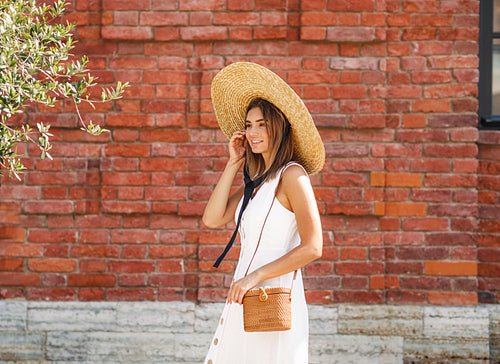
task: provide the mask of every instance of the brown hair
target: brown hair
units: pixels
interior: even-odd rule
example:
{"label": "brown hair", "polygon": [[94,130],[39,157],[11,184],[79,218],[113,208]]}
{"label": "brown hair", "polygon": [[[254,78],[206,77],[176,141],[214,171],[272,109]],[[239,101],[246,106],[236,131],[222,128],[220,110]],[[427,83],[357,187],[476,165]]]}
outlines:
{"label": "brown hair", "polygon": [[[268,170],[268,178],[274,177],[281,167],[290,162],[293,158],[293,142],[291,125],[286,117],[275,105],[264,99],[260,98],[256,98],[250,102],[246,111],[246,115],[252,109],[256,107],[260,109],[266,122],[266,126],[269,138],[271,153],[271,164]],[[261,154],[254,154],[247,142],[246,153],[246,161],[249,175],[253,178],[263,175],[266,171],[265,163]]]}

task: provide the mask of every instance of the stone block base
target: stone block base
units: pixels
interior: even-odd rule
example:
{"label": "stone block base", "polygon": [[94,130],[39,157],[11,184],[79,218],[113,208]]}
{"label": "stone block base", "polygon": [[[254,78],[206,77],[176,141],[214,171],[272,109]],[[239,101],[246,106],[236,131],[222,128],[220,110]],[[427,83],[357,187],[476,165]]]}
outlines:
{"label": "stone block base", "polygon": [[[33,364],[77,364],[160,363],[165,364],[202,362],[223,307],[221,303],[197,305],[191,302],[46,302],[2,301],[0,305],[0,363]],[[500,363],[500,307],[493,305],[474,307],[460,307],[361,305],[318,306],[310,305],[310,364],[357,363],[381,364],[404,363]]]}

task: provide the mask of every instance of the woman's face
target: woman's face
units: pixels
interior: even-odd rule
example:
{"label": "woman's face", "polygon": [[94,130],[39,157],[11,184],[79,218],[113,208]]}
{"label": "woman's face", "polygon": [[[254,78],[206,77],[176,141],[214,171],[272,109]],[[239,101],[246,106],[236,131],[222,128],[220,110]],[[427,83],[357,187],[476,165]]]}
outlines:
{"label": "woman's face", "polygon": [[245,122],[246,138],[251,148],[253,153],[258,154],[262,154],[265,161],[269,153],[269,138],[267,128],[267,123],[264,119],[260,108],[256,107],[249,110]]}

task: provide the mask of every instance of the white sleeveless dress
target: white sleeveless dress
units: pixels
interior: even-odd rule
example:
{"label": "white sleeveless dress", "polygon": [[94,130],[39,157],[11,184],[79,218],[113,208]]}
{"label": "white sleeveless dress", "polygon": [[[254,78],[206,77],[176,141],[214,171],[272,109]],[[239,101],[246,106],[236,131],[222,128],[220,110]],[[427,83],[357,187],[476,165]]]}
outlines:
{"label": "white sleeveless dress", "polygon": [[[224,309],[204,363],[209,364],[308,364],[308,315],[301,273],[299,269],[292,291],[292,327],[289,331],[273,332],[245,332],[243,324],[243,306],[237,303],[226,304]],[[251,267],[249,273],[264,265],[276,260],[300,244],[295,215],[287,209],[276,199],[273,204],[263,230],[261,241]],[[234,280],[240,279],[244,276],[255,250],[264,220],[271,205],[282,172],[289,166],[297,163],[291,163],[282,168],[275,178],[263,183],[244,211],[240,225],[241,250],[238,264],[235,271]],[[293,272],[261,282],[256,286],[277,286],[290,287],[292,283]],[[238,216],[242,201],[241,199],[234,216]]]}

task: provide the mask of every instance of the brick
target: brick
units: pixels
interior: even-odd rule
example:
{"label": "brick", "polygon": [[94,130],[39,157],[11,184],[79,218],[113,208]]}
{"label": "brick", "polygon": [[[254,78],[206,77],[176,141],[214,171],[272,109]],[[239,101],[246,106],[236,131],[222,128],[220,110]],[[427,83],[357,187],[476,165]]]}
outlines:
{"label": "brick", "polygon": [[315,263],[308,264],[305,271],[307,276],[308,275],[327,275],[332,273],[333,272],[333,268],[331,263],[329,262],[313,262]]}
{"label": "brick", "polygon": [[372,147],[372,155],[375,157],[408,157],[413,158],[422,156],[422,146],[418,145],[404,144],[373,144]]}
{"label": "brick", "polygon": [[184,26],[188,25],[188,13],[178,12],[141,12],[139,17],[140,21],[138,22],[142,25],[151,26]]}
{"label": "brick", "polygon": [[120,230],[121,229],[116,229],[111,232],[111,242],[121,244],[127,243],[131,244],[150,243],[157,243],[159,239],[159,235],[157,231],[152,230],[140,229],[134,230],[130,229],[126,229]]}
{"label": "brick", "polygon": [[386,272],[392,274],[422,274],[424,269],[423,263],[419,262],[410,262],[406,261],[394,262],[386,262]]}
{"label": "brick", "polygon": [[[5,199],[39,199],[41,190],[39,186],[11,186],[1,185],[1,196]],[[8,214],[4,213],[4,217]]]}
{"label": "brick", "polygon": [[375,40],[375,29],[370,27],[327,27],[327,33],[326,38],[328,41],[341,42],[369,42]]}
{"label": "brick", "polygon": [[[358,302],[368,304],[381,303],[384,301],[383,294],[379,292],[367,291],[358,291],[360,290],[352,291],[343,291],[339,290],[334,292],[333,301],[337,303],[348,302]],[[326,301],[322,303],[327,303]]]}
{"label": "brick", "polygon": [[428,211],[429,215],[440,216],[477,216],[478,212],[476,206],[465,205],[455,204],[438,204],[430,206]]}
{"label": "brick", "polygon": [[448,83],[452,80],[451,71],[415,71],[411,73],[412,77],[412,82],[415,83],[431,84],[442,83]]}
{"label": "brick", "polygon": [[401,130],[397,132],[397,141],[416,142],[429,142],[433,141],[438,142],[448,142],[448,133],[443,130],[426,130],[422,131],[412,130]]}
{"label": "brick", "polygon": [[151,289],[143,288],[117,288],[115,289],[110,289],[106,290],[106,299],[114,301],[150,301],[154,300],[155,296],[155,290]]}
{"label": "brick", "polygon": [[424,98],[446,98],[469,97],[477,97],[478,93],[477,85],[440,85],[436,86],[428,86],[424,91]]}
{"label": "brick", "polygon": [[68,286],[81,287],[111,287],[115,286],[116,282],[116,277],[111,274],[70,274],[68,277]]}
{"label": "brick", "polygon": [[146,127],[150,127],[154,126],[154,120],[153,116],[149,115],[118,115],[108,114],[106,118],[106,126],[111,127],[130,127],[135,128]]}
{"label": "brick", "polygon": [[353,1],[341,0],[332,2],[328,2],[328,11],[349,12],[373,12],[375,9],[375,4],[374,0],[359,0]]}
{"label": "brick", "polygon": [[428,275],[458,276],[477,275],[478,269],[477,262],[469,262],[463,261],[459,262],[441,261],[426,261],[425,264],[425,273]]}
{"label": "brick", "polygon": [[429,175],[424,178],[424,186],[431,187],[475,187],[477,184],[477,179],[475,176],[463,175]]}
{"label": "brick", "polygon": [[27,240],[31,242],[46,243],[72,243],[76,242],[76,238],[77,234],[76,230],[57,230],[53,229],[49,230],[43,230],[31,229],[28,236]]}
{"label": "brick", "polygon": [[418,304],[423,305],[426,301],[425,293],[421,292],[409,291],[404,291],[398,290],[400,291],[389,291],[387,294],[387,301],[392,304],[409,304],[414,305]]}
{"label": "brick", "polygon": [[113,261],[109,263],[109,272],[128,273],[144,273],[153,272],[155,269],[155,263],[152,261]]}
{"label": "brick", "polygon": [[446,157],[450,158],[465,157],[475,157],[478,152],[477,146],[473,144],[465,144],[445,145],[431,144],[425,146],[424,153],[426,156],[435,157]]}
{"label": "brick", "polygon": [[411,162],[411,170],[415,172],[450,172],[451,168],[450,165],[450,161],[447,159],[442,159],[428,158],[426,159],[416,159]]}
{"label": "brick", "polygon": [[255,25],[259,24],[259,13],[214,13],[213,24],[216,25],[225,25],[229,26],[244,25],[248,26]]}
{"label": "brick", "polygon": [[325,10],[326,6],[326,0],[311,0],[306,3],[302,3],[300,4],[302,12],[303,11],[320,11]]}
{"label": "brick", "polygon": [[184,284],[184,278],[182,275],[176,274],[154,274],[149,277],[149,279],[148,283],[153,286],[172,287],[182,287]]}
{"label": "brick", "polygon": [[428,292],[428,299],[429,303],[439,305],[477,305],[478,297],[477,299],[477,294],[471,293],[465,293],[443,292]]}
{"label": "brick", "polygon": [[146,185],[150,184],[150,180],[151,178],[150,174],[144,173],[135,173],[132,175],[128,173],[103,173],[102,178],[102,184],[105,185],[137,185],[135,186],[142,185]]}
{"label": "brick", "polygon": [[405,218],[402,222],[402,226],[403,230],[416,231],[440,231],[445,230],[449,228],[449,224],[447,219],[441,218]]}
{"label": "brick", "polygon": [[145,113],[186,113],[186,103],[183,101],[168,101],[158,100],[156,101],[148,101],[143,103],[142,110]]}
{"label": "brick", "polygon": [[74,289],[66,288],[28,288],[27,293],[27,300],[54,301],[72,301],[76,300],[76,293]]}
{"label": "brick", "polygon": [[371,185],[374,186],[399,187],[421,187],[422,183],[422,174],[398,173],[378,173],[371,172]]}
{"label": "brick", "polygon": [[411,23],[411,15],[409,14],[389,14],[387,17],[387,25],[390,27],[409,27]]}
{"label": "brick", "polygon": [[408,28],[404,30],[403,31],[401,37],[402,41],[407,41],[428,40],[432,40],[436,39],[437,33],[437,29],[431,28]]}
{"label": "brick", "polygon": [[415,100],[413,103],[413,109],[412,107],[413,112],[422,112],[426,113],[437,112],[447,112],[451,111],[450,101],[446,100]]}
{"label": "brick", "polygon": [[44,258],[46,259],[32,259],[28,260],[28,266],[31,271],[40,272],[71,272],[75,270],[77,265],[76,260],[70,259],[50,259]]}
{"label": "brick", "polygon": [[157,130],[143,130],[140,132],[140,136],[139,140],[142,142],[155,142],[170,143],[174,143],[189,142],[189,132],[186,130],[169,130],[167,129],[161,130],[155,129]]}
{"label": "brick", "polygon": [[40,285],[40,275],[35,273],[28,273],[0,272],[0,286],[36,286]]}
{"label": "brick", "polygon": [[85,243],[107,243],[109,238],[109,234],[108,231],[104,230],[81,230],[80,233],[80,237],[79,241]]}
{"label": "brick", "polygon": [[128,214],[147,213],[150,211],[150,205],[146,202],[135,202],[115,201],[117,202],[109,201],[102,201],[101,204],[103,212],[108,213]]}
{"label": "brick", "polygon": [[367,249],[365,248],[349,248],[345,247],[341,249],[340,256],[341,260],[366,260],[367,254]]}
{"label": "brick", "polygon": [[332,98],[337,99],[361,99],[366,98],[367,94],[367,90],[366,86],[333,86],[331,89]]}
{"label": "brick", "polygon": [[400,281],[401,285],[401,288],[408,289],[413,289],[436,290],[451,290],[451,284],[449,278],[435,277],[402,277]]}
{"label": "brick", "polygon": [[401,69],[404,70],[424,70],[426,67],[426,58],[424,57],[403,57],[401,60]]}
{"label": "brick", "polygon": [[[181,260],[163,260],[158,262],[158,271],[160,272],[177,273],[182,273],[183,271],[183,261]],[[183,287],[184,285],[184,277],[179,275],[172,277],[176,280],[177,284],[170,283],[173,284],[171,285]]]}
{"label": "brick", "polygon": [[368,215],[372,214],[373,208],[371,204],[365,203],[366,204],[358,203],[336,203],[332,204],[326,204],[326,213],[336,215],[334,214],[353,215]]}
{"label": "brick", "polygon": [[181,2],[179,6],[179,10],[184,11],[209,11],[207,10],[216,11],[220,11],[225,10],[225,0],[190,0],[192,1]]}
{"label": "brick", "polygon": [[210,27],[207,26],[203,27],[185,27],[180,29],[180,33],[181,39],[186,40],[206,41],[211,40],[211,41],[224,40],[228,39],[228,31],[226,27],[220,26],[214,26]]}
{"label": "brick", "polygon": [[42,256],[43,252],[43,246],[40,244],[29,244],[21,243],[23,244],[9,243],[5,243],[0,244],[0,255],[4,257],[33,257]]}
{"label": "brick", "polygon": [[103,39],[112,40],[145,40],[152,39],[152,31],[150,27],[141,27],[119,26],[104,26],[101,30],[101,35]]}
{"label": "brick", "polygon": [[272,0],[268,1],[260,0],[255,0],[254,10],[260,11],[265,10],[286,10],[287,2],[284,0]]}
{"label": "brick", "polygon": [[366,277],[344,277],[342,280],[342,288],[353,289],[367,289],[368,287],[368,278]]}
{"label": "brick", "polygon": [[0,271],[23,271],[24,265],[24,260],[22,259],[14,259],[0,258]]}
{"label": "brick", "polygon": [[431,69],[435,69],[444,68],[448,69],[461,68],[477,68],[478,64],[478,58],[474,56],[436,56],[429,58],[429,64]]}
{"label": "brick", "polygon": [[479,276],[484,277],[499,277],[500,275],[500,264],[494,263],[479,263],[478,266],[478,270]]}
{"label": "brick", "polygon": [[148,2],[146,3],[140,0],[134,0],[125,2],[118,0],[103,0],[102,5],[102,10],[150,10],[150,3]]}
{"label": "brick", "polygon": [[343,262],[339,262],[335,264],[335,270],[336,274],[343,275],[362,275],[379,274],[384,271],[382,263],[372,262],[359,262],[351,263]]}
{"label": "brick", "polygon": [[80,272],[105,272],[106,268],[106,260],[102,259],[81,259],[79,263],[79,266]]}
{"label": "brick", "polygon": [[57,172],[32,172],[26,176],[26,180],[27,184],[32,185],[74,185],[76,176],[75,173]]}
{"label": "brick", "polygon": [[125,246],[122,248],[122,252],[121,257],[124,258],[145,258],[147,253],[147,248],[144,246]]}
{"label": "brick", "polygon": [[394,216],[426,216],[426,204],[422,203],[391,203],[387,202],[383,203],[375,203],[374,210],[375,215]]}
{"label": "brick", "polygon": [[307,26],[317,26],[315,27],[324,26],[332,26],[337,24],[338,20],[338,16],[336,13],[316,12],[307,12],[300,15],[301,26],[304,28]]}

